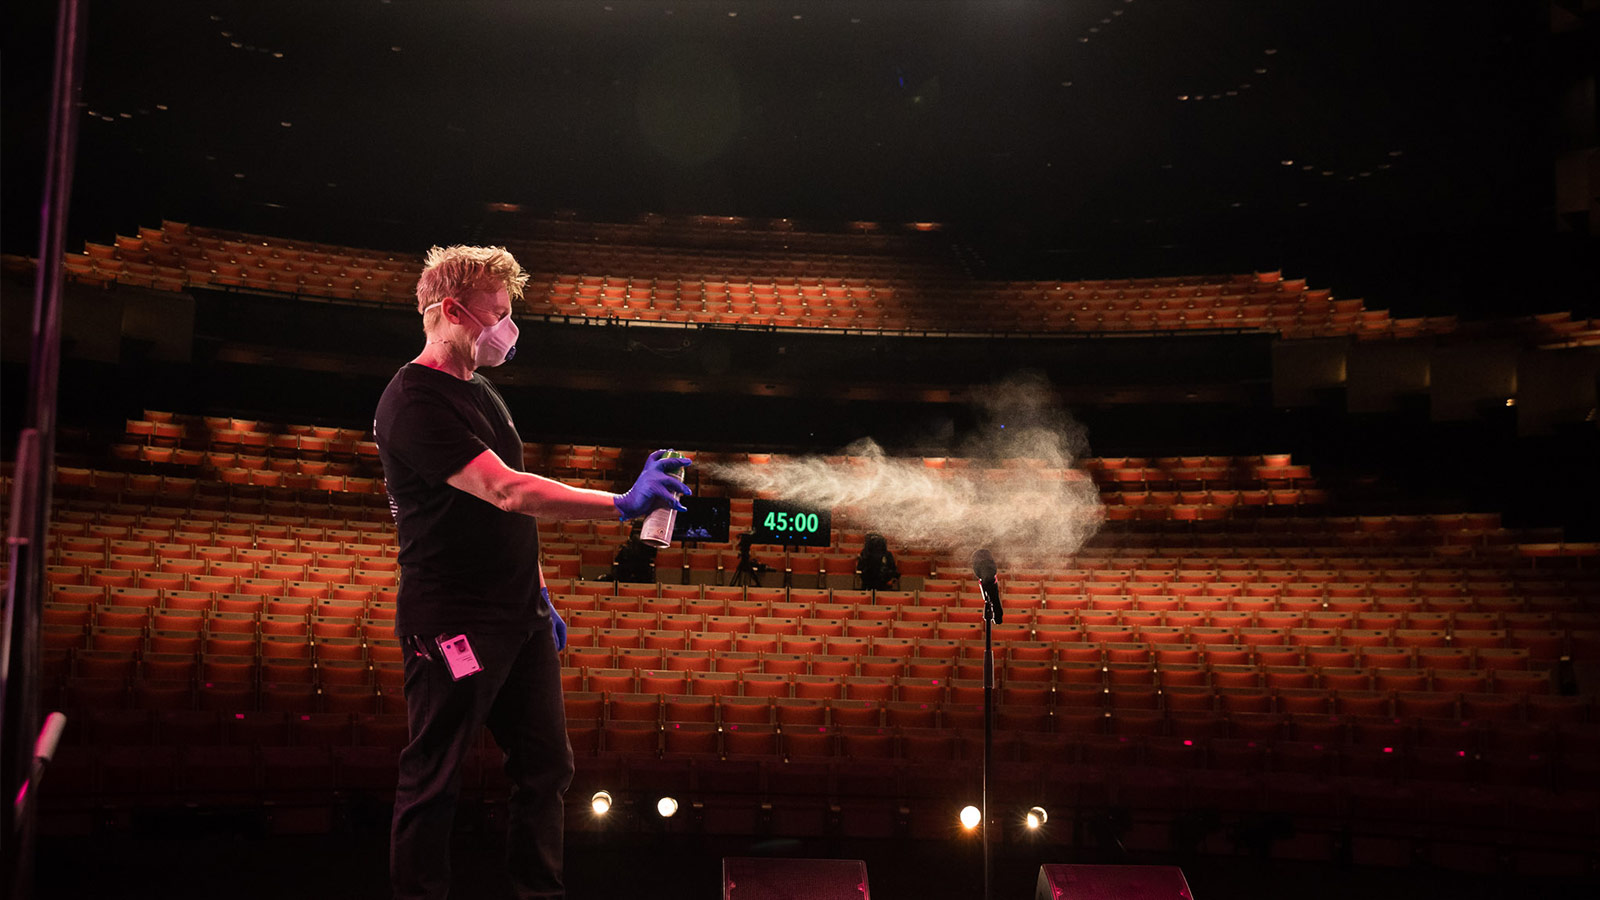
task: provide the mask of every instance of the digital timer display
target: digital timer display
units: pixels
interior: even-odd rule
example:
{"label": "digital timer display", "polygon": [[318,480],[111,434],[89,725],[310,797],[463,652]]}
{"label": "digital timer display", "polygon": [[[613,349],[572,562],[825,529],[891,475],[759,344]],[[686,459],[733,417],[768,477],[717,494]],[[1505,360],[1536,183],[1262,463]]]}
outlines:
{"label": "digital timer display", "polygon": [[753,519],[750,534],[754,543],[825,547],[831,545],[831,511],[776,501],[757,499],[753,503]]}

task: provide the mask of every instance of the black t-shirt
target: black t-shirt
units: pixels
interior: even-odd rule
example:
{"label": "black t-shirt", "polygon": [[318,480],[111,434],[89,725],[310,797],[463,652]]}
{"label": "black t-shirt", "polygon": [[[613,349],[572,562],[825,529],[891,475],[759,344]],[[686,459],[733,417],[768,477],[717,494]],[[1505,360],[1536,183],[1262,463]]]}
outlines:
{"label": "black t-shirt", "polygon": [[538,522],[531,516],[507,512],[445,482],[486,449],[492,450],[511,468],[521,470],[523,445],[503,399],[487,380],[475,373],[469,382],[413,362],[400,369],[384,391],[376,410],[374,430],[399,540],[400,580],[395,633],[431,635],[463,632],[524,633],[549,620],[548,611],[540,596]]}

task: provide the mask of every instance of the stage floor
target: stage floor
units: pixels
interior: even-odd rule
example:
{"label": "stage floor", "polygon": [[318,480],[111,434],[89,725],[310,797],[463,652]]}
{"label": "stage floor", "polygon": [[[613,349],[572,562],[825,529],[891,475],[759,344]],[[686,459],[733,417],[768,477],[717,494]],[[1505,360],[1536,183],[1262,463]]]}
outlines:
{"label": "stage floor", "polygon": [[[366,900],[387,899],[387,835],[374,828],[339,834],[271,836],[226,833],[226,827],[213,833],[74,836],[48,836],[40,842],[38,900],[139,900],[327,898]],[[711,900],[720,896],[721,857],[771,855],[865,858],[875,900],[981,897],[981,861],[974,846],[890,841],[800,842],[660,838],[595,840],[595,836],[573,834],[567,852],[569,893],[574,899],[648,896],[657,900]],[[1072,862],[1181,865],[1198,900],[1347,900],[1413,900],[1436,897],[1454,900],[1497,900],[1506,896],[1548,897],[1589,895],[1600,879],[1585,884],[1439,870],[1354,867],[1212,855],[1193,858],[1070,858],[1066,852],[1019,853],[1015,847],[996,861],[996,898],[1031,899],[1040,862]],[[492,833],[457,833],[455,846],[456,900],[496,900],[508,896],[502,872],[503,835]]]}

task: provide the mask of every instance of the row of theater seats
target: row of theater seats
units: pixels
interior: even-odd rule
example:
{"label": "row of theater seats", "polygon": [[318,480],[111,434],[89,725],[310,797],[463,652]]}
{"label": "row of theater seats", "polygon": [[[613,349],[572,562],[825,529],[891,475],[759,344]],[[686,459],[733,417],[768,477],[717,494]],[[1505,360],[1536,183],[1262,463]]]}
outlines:
{"label": "row of theater seats", "polygon": [[[1250,571],[1225,569],[1061,571],[1050,581],[1014,579],[1001,582],[1001,594],[1013,613],[1037,624],[1101,620],[1152,625],[1164,617],[1190,624],[1254,625],[1283,628],[1337,626],[1438,628],[1453,620],[1459,627],[1534,627],[1554,614],[1574,614],[1595,597],[1597,586],[1592,570],[1373,570],[1317,568]],[[183,588],[174,579],[204,579],[204,590],[223,591],[250,585],[249,593],[270,594],[265,588],[298,582],[391,584],[396,570],[395,548],[381,531],[309,528],[297,535],[268,536],[134,526],[106,533],[56,533],[51,540],[46,581],[60,586]],[[864,617],[926,620],[939,617],[966,620],[982,602],[973,582],[927,576],[917,590],[868,591],[854,588],[731,586],[707,584],[589,582],[557,575],[550,565],[550,583],[581,598],[584,608],[664,610],[678,604],[704,610],[723,604],[755,610],[859,609]],[[778,554],[765,557],[777,563],[836,558],[833,554]],[[719,563],[733,550],[703,550]],[[686,551],[683,559],[698,559],[703,551]],[[658,573],[676,574],[658,559]],[[579,545],[549,542],[546,549]],[[141,585],[139,579],[158,579],[160,583]]]}
{"label": "row of theater seats", "polygon": [[[1264,547],[1260,529],[1220,535],[1221,547],[1132,546],[1114,527],[1070,565],[1012,570],[1004,586],[1009,619],[997,629],[997,774],[1017,792],[1085,810],[1129,809],[1152,822],[1199,810],[1234,818],[1278,811],[1337,830],[1418,829],[1447,810],[1472,809],[1485,830],[1528,819],[1508,844],[1592,835],[1596,715],[1591,698],[1568,696],[1558,655],[1595,656],[1593,556],[1526,556],[1512,543],[1468,545],[1468,556],[1443,555],[1445,537],[1500,525],[1484,517],[1315,520],[1312,531],[1404,536],[1381,547]],[[357,509],[308,516],[225,492],[221,509],[128,503],[125,489],[106,501],[92,487],[60,503],[52,550],[65,569],[45,613],[45,703],[74,717],[46,808],[62,817],[180,803],[249,806],[286,828],[332,829],[332,810],[393,791],[397,752],[405,740],[402,649],[393,636],[392,526]],[[971,580],[928,570],[918,591],[682,585],[668,553],[657,584],[617,584],[554,576],[552,587],[571,625],[562,676],[578,769],[573,812],[593,789],[672,790],[701,804],[706,831],[733,833],[835,831],[947,834],[951,798],[972,785],[982,736],[981,625]],[[622,536],[608,524],[544,527],[548,551],[613,547]],[[466,787],[494,799],[506,791],[499,752],[486,737],[469,758]],[[964,574],[966,561],[938,554],[927,561]],[[139,582],[177,576],[184,587]]]}
{"label": "row of theater seats", "polygon": [[168,290],[181,290],[194,286],[228,286],[347,299],[364,299],[396,303],[412,302],[421,262],[375,251],[191,226],[164,220],[160,228],[141,227],[137,236],[117,236],[113,245],[87,242],[84,255],[68,254],[65,261],[68,273],[77,277]]}
{"label": "row of theater seats", "polygon": [[[924,265],[920,272],[904,274],[915,286],[915,305],[905,311],[911,317],[890,327],[970,329],[972,320],[1010,331],[1161,330],[1247,327],[1273,330],[1294,337],[1346,335],[1398,338],[1453,332],[1462,327],[1453,317],[1391,318],[1387,310],[1366,310],[1361,299],[1333,300],[1326,290],[1308,290],[1303,281],[1268,272],[1222,278],[1155,278],[1068,282],[1008,282],[994,285],[964,282],[940,265]],[[882,327],[869,312],[866,325],[846,312],[863,300],[847,293],[844,303],[786,305],[780,310],[743,309],[744,297],[777,296],[778,273],[799,253],[764,264],[732,255],[717,260],[719,267],[687,266],[691,270],[719,269],[739,276],[712,280],[685,268],[681,253],[635,244],[673,244],[674,232],[663,223],[646,226],[556,222],[514,223],[506,221],[507,235],[582,235],[578,242],[509,243],[566,265],[569,271],[628,273],[622,275],[536,276],[535,288],[548,285],[553,309],[563,313],[633,318],[829,327]],[[1600,345],[1600,321],[1573,319],[1570,313],[1551,313],[1516,321],[1517,329],[1544,343]],[[840,271],[879,276],[889,274],[858,257],[827,261],[800,260],[794,271]],[[598,288],[599,304],[571,297],[566,284]],[[872,279],[870,288],[904,289],[908,286]],[[677,223],[682,235],[695,233],[693,223]],[[830,286],[868,289],[868,282]],[[795,242],[799,236],[788,232],[781,239]]]}
{"label": "row of theater seats", "polygon": [[[789,258],[767,261],[744,287],[703,271],[749,269],[753,261],[735,255],[709,257],[623,246],[597,252],[593,247],[544,243],[513,246],[540,259],[564,259],[574,270],[624,271],[623,277],[541,273],[530,283],[529,302],[537,313],[630,319],[791,327],[964,331],[981,321],[984,329],[1024,332],[1159,331],[1226,328],[1270,331],[1289,337],[1343,336],[1404,338],[1457,331],[1455,318],[1391,318],[1387,310],[1365,310],[1360,300],[1337,300],[1271,271],[1222,279],[1135,279],[1085,283],[1032,282],[983,285],[954,278],[946,267],[914,263],[900,267],[867,257]],[[66,270],[79,280],[175,290],[196,286],[216,286],[405,305],[412,305],[418,269],[387,254],[165,223],[106,245],[88,243],[84,254],[67,254]],[[1553,312],[1513,323],[1532,338],[1552,346],[1600,345],[1600,323]],[[856,274],[808,278],[813,296],[801,291],[791,304],[778,290],[783,272],[840,271]],[[776,302],[764,302],[767,283]]]}
{"label": "row of theater seats", "polygon": [[[1578,606],[1593,582],[1526,578],[1527,571],[1482,560],[1469,569],[1353,569],[1350,564],[1406,565],[1406,559],[1291,557],[1280,560],[1100,555],[1090,550],[1074,569],[1039,572],[1046,580],[1008,579],[1005,591],[1014,616],[1002,639],[1044,636],[1060,642],[1090,634],[1112,641],[1141,637],[1159,643],[1247,640],[1255,646],[1291,642],[1308,646],[1343,640],[1433,647],[1453,641],[1492,651],[1520,641],[1548,657],[1553,625],[1584,626]],[[314,525],[266,521],[266,514],[215,514],[209,519],[68,510],[60,518],[51,578],[63,601],[80,588],[88,600],[98,588],[113,606],[151,605],[160,592],[196,592],[238,603],[231,594],[268,598],[272,602],[334,599],[334,593],[386,588],[393,583],[392,545],[377,542],[382,525],[329,519]],[[578,582],[569,586],[579,599],[561,598],[583,627],[599,627],[602,641],[617,640],[625,613],[636,632],[662,630],[663,616],[737,617],[735,604],[744,602],[746,626],[769,612],[788,631],[858,637],[937,637],[942,631],[955,638],[976,623],[972,585],[928,577],[921,593],[831,594],[792,592],[780,595],[759,589],[664,585],[631,588]],[[662,604],[640,601],[632,613],[607,600],[606,623],[584,624],[583,595],[638,591],[684,602],[669,613]],[[1413,519],[1410,531],[1426,531],[1438,523]],[[1007,633],[1021,615],[1030,634]],[[1261,465],[1288,466],[1287,459],[1262,459]],[[1357,530],[1366,531],[1366,520],[1349,520]],[[738,625],[717,622],[714,626],[737,631]],[[786,566],[805,554],[784,556]],[[1494,633],[1509,625],[1512,635]]]}
{"label": "row of theater seats", "polygon": [[[1386,600],[1505,595],[1513,572],[1519,577],[1518,593],[1536,596],[1560,592],[1544,582],[1600,554],[1596,543],[1520,542],[1518,533],[1502,530],[1414,530],[1392,519],[1336,520],[1300,519],[1276,520],[1265,534],[1252,525],[1227,533],[1179,535],[1121,535],[1122,540],[1159,538],[1164,543],[1189,545],[1189,549],[1124,547],[1111,550],[1088,546],[1070,570],[1016,569],[1009,590],[1045,595],[1238,596],[1339,599],[1368,596]],[[214,545],[208,552],[187,554],[165,547],[159,555],[277,562],[272,554],[300,549],[321,553],[334,549],[306,544],[308,529],[318,529],[356,547],[353,554],[372,557],[392,532],[382,509],[352,509],[267,499],[199,478],[161,477],[145,489],[143,475],[63,468],[58,491],[68,499],[54,528],[60,550],[148,557],[156,544]],[[609,550],[621,537],[621,527],[610,523],[541,524],[545,548],[552,558]],[[658,555],[658,571],[728,569],[728,552],[715,545],[704,548],[675,548]],[[1369,557],[1354,539],[1336,547],[1304,546],[1305,541],[1333,535],[1364,535],[1384,543],[1386,552],[1409,551],[1433,555]],[[966,563],[955,554],[921,555],[905,552],[905,568],[930,578],[939,570],[963,571]],[[849,553],[760,550],[775,565],[795,567],[819,556],[844,573]],[[863,533],[843,532],[839,545],[854,550]],[[1283,543],[1286,536],[1297,546],[1227,547],[1242,542]],[[960,581],[920,585],[926,589],[958,590]],[[383,495],[372,493],[366,505],[380,508]],[[1444,529],[1450,522],[1413,520]],[[1469,526],[1473,517],[1444,517]],[[1326,583],[1324,592],[1298,582]],[[121,503],[82,498],[108,495]],[[1307,531],[1305,527],[1342,529],[1338,531]],[[193,507],[163,505],[188,501]],[[576,577],[563,568],[558,577]],[[1418,542],[1395,546],[1396,539]]]}
{"label": "row of theater seats", "polygon": [[[1272,648],[1287,665],[1306,648],[1342,646],[1374,654],[1382,648],[1447,657],[1446,650],[1526,650],[1539,659],[1553,659],[1565,653],[1587,652],[1600,620],[1590,604],[1563,613],[1419,613],[1413,618],[1358,618],[1348,613],[1321,618],[1314,612],[1291,628],[1247,611],[1220,611],[1195,615],[1115,613],[1096,610],[1020,613],[1014,608],[1004,623],[992,627],[1000,642],[1050,643],[1065,650],[1077,644],[1133,645]],[[827,604],[702,601],[667,599],[594,608],[594,598],[556,594],[555,601],[573,627],[584,630],[596,646],[624,647],[683,633],[737,635],[752,643],[765,639],[798,644],[807,638],[865,649],[867,641],[882,643],[916,640],[958,641],[975,638],[981,631],[979,606],[904,608]],[[309,617],[353,615],[373,605],[392,605],[396,588],[391,575],[363,584],[336,582],[259,582],[217,585],[229,590],[202,590],[212,582],[191,582],[188,588],[62,584],[50,586],[45,609],[54,624],[110,624],[94,617],[99,610],[137,611],[139,615],[190,611],[297,617],[303,627]]]}
{"label": "row of theater seats", "polygon": [[[1150,625],[1160,616],[1184,619],[1186,623],[1310,627],[1320,624],[1348,626],[1356,616],[1389,628],[1410,620],[1410,628],[1440,627],[1453,615],[1459,623],[1507,615],[1505,622],[1531,626],[1551,613],[1572,612],[1582,596],[1594,594],[1593,580],[1570,580],[1559,570],[1540,570],[1534,578],[1507,579],[1505,570],[1488,570],[1474,580],[1463,570],[1318,569],[1250,570],[1225,569],[1063,571],[1059,581],[1005,580],[1001,589],[1013,611],[1022,615],[1077,612],[1084,619],[1099,615]],[[301,582],[375,584],[393,583],[396,550],[383,531],[296,526],[297,532],[270,537],[195,529],[195,523],[160,526],[151,521],[119,528],[96,524],[97,533],[56,533],[49,548],[47,581],[54,585],[112,588],[141,587],[270,593],[270,587]],[[880,606],[970,607],[979,599],[971,582],[931,577],[933,557],[918,557],[901,569],[926,574],[917,590],[869,592],[851,588],[801,587],[725,587],[709,584],[574,582],[571,589],[578,594],[689,601],[748,602],[754,604],[843,602]],[[713,549],[658,556],[657,569],[663,578],[675,575],[680,561],[695,571],[731,570],[737,551]],[[567,560],[609,562],[613,545],[544,542],[550,578],[569,578],[559,573]],[[802,561],[827,564],[827,572],[853,573],[854,555],[772,551],[757,558],[797,570]],[[1218,622],[1196,622],[1202,612]],[[652,602],[646,606],[659,610],[669,604]]]}
{"label": "row of theater seats", "polygon": [[[1476,650],[1457,655],[1368,653],[1332,646],[1311,647],[1304,656],[1266,665],[1269,653],[1231,644],[1206,653],[1181,645],[1157,646],[1155,653],[1187,662],[1060,660],[1008,656],[995,666],[1003,703],[1039,708],[1100,707],[1267,713],[1451,716],[1463,694],[1553,694],[1570,675],[1525,651]],[[401,656],[391,619],[377,618],[322,622],[314,635],[285,615],[261,623],[262,634],[251,633],[255,625],[241,613],[186,617],[164,612],[140,628],[131,613],[112,610],[103,618],[128,624],[79,627],[53,623],[44,630],[45,678],[50,689],[68,688],[72,704],[114,703],[131,682],[224,692],[223,702],[238,703],[241,711],[264,708],[316,710],[316,688],[376,685],[398,691]],[[656,647],[570,645],[565,653],[570,689],[612,693],[651,693],[884,702],[969,703],[981,700],[981,643],[941,639],[848,645],[820,640],[788,642],[771,636],[746,640],[734,633],[680,633]],[[1078,646],[1079,655],[1133,653],[1129,645]]]}
{"label": "row of theater seats", "polygon": [[[113,455],[124,460],[198,467],[217,474],[218,483],[234,487],[280,488],[297,492],[382,494],[376,474],[376,445],[359,430],[307,425],[282,425],[234,417],[183,416],[149,409],[143,418],[126,420],[129,442],[113,446]],[[1111,521],[1175,522],[1219,520],[1255,509],[1320,504],[1326,500],[1305,465],[1293,465],[1287,455],[1273,454],[1257,457],[1102,458],[1088,458],[1081,464],[1104,487],[1145,487],[1145,491],[1107,490],[1103,495]],[[525,451],[533,467],[553,469],[556,474],[614,475],[622,448],[568,445],[526,445]],[[198,488],[182,476],[158,476],[151,473],[101,473],[69,468],[61,473],[68,486],[89,486],[98,479],[107,492],[191,494]],[[963,468],[973,461],[956,458],[924,458],[929,469]],[[735,498],[735,525],[748,525],[749,498]],[[1493,516],[1463,516],[1460,523],[1436,521],[1434,531],[1448,531],[1454,524],[1471,525],[1473,520],[1495,521]],[[733,459],[759,465],[773,460],[771,454],[736,454]],[[1350,530],[1368,530],[1369,522],[1346,518],[1328,520],[1337,527],[1346,523]],[[606,477],[580,479],[582,486],[607,487]],[[1155,487],[1207,487],[1211,490],[1159,490]],[[728,455],[708,452],[706,461],[723,461]],[[1028,460],[1009,460],[1006,466],[1026,466]],[[851,457],[837,457],[842,465],[859,462]],[[225,449],[249,447],[260,453]]]}
{"label": "row of theater seats", "polygon": [[[995,626],[996,657],[1052,666],[1099,664],[1103,653],[1111,663],[1212,663],[1334,667],[1354,665],[1358,655],[1366,666],[1424,667],[1436,670],[1526,668],[1530,660],[1546,665],[1565,656],[1581,659],[1600,658],[1600,629],[1556,627],[1505,630],[1301,629],[1023,623]],[[596,648],[587,658],[623,656],[635,667],[656,667],[644,657],[692,656],[715,652],[844,656],[895,659],[962,656],[961,641],[979,647],[982,625],[968,621],[879,621],[866,624],[811,618],[574,610],[558,603],[569,623],[573,648]],[[393,618],[392,588],[337,587],[315,595],[277,599],[256,595],[177,591],[139,596],[115,591],[107,602],[54,590],[42,611],[48,640],[57,638],[62,646],[95,647],[106,629],[235,633],[306,637],[338,636],[326,626],[352,617]],[[1594,625],[1594,613],[1584,613],[1584,625]],[[733,665],[732,656],[717,665]]]}
{"label": "row of theater seats", "polygon": [[[995,711],[1003,758],[1012,759],[1021,739],[1035,743],[1108,736],[1125,752],[1162,739],[1197,751],[1214,741],[1244,742],[1258,765],[1280,745],[1299,743],[1335,753],[1346,746],[1447,749],[1468,756],[1505,751],[1571,757],[1592,755],[1600,746],[1600,727],[1586,717],[1592,711],[1570,698],[1465,695],[1461,701],[1462,716],[1267,714],[1245,711],[1054,708],[1000,704]],[[586,748],[620,751],[649,739],[637,733],[720,730],[726,735],[823,734],[871,728],[959,738],[983,727],[982,703],[872,702],[866,701],[570,691],[564,696],[569,729],[581,738],[590,726],[613,726],[634,735]],[[132,708],[126,706],[83,711],[66,741],[70,745],[325,745],[379,745],[398,749],[408,739],[404,713]],[[718,747],[703,751],[712,755],[740,755],[739,745]],[[643,754],[672,751],[652,740]]]}
{"label": "row of theater seats", "polygon": [[[172,449],[178,456],[146,461],[201,465],[218,470],[235,464],[232,458],[218,462],[214,455],[236,453],[239,460],[272,460],[272,466],[291,459],[305,466],[324,460],[356,460],[371,464],[377,461],[377,448],[368,431],[332,426],[271,422],[255,419],[177,414],[169,411],[145,410],[139,419],[125,419],[124,444],[113,446],[113,456],[124,457],[116,451],[124,445],[149,449]],[[622,453],[622,448],[586,445],[524,443],[524,465],[562,469],[614,470]],[[265,468],[265,463],[239,462],[245,468]]]}
{"label": "row of theater seats", "polygon": [[[1217,716],[1161,717],[1130,712],[1059,717],[1059,729],[999,729],[994,756],[999,765],[1036,763],[1116,768],[1136,767],[1249,774],[1292,773],[1315,777],[1360,776],[1421,781],[1451,781],[1550,789],[1553,783],[1590,791],[1598,785],[1600,732],[1592,725],[1557,722],[1495,728],[1465,721],[1352,718],[1340,722],[1342,738],[1330,740],[1324,723],[1267,723]],[[935,716],[911,710],[897,716],[907,724],[878,725],[852,711],[835,723],[825,708],[790,705],[769,709],[695,702],[705,698],[597,697],[568,696],[569,734],[579,759],[610,755],[632,758],[692,757],[704,760],[896,760],[915,765],[980,760],[982,749],[982,708],[949,709],[962,724],[934,726]],[[120,710],[87,714],[67,747],[223,747],[241,749],[375,747],[394,755],[407,742],[407,722],[401,714],[309,714]],[[1269,724],[1276,738],[1259,738]],[[1015,715],[1002,709],[1001,720]]]}
{"label": "row of theater seats", "polygon": [[[376,462],[377,446],[355,430],[301,426],[276,426],[255,420],[219,417],[180,417],[149,410],[143,419],[127,421],[127,442],[112,446],[113,456],[128,462],[193,467],[215,475],[220,484],[302,492],[380,494],[382,489]],[[1104,491],[1108,519],[1115,521],[1218,521],[1255,512],[1296,513],[1298,507],[1324,504],[1326,493],[1315,489],[1308,467],[1291,465],[1285,455],[1236,459],[1188,458],[1158,461],[1162,468],[1144,466],[1149,460],[1085,460],[1085,467],[1101,484],[1125,489]],[[525,448],[531,466],[568,479],[577,474],[580,486],[605,488],[616,475],[621,448],[564,446],[548,453],[536,444]],[[153,473],[130,473],[128,489],[136,493],[182,492],[190,487],[177,475],[171,484]],[[97,478],[115,483],[121,476],[68,468],[63,473],[70,485],[81,486]],[[749,499],[736,498],[732,524],[743,529],[750,525]],[[954,468],[968,460],[929,458],[923,462],[930,469]],[[1202,491],[1125,490],[1165,486],[1196,486]],[[745,460],[770,460],[770,455],[748,454]],[[1273,490],[1226,489],[1259,485]],[[716,461],[723,454],[707,454],[707,461]]]}
{"label": "row of theater seats", "polygon": [[[125,420],[125,443],[206,451],[231,452],[272,459],[377,458],[377,448],[367,431],[329,426],[275,423],[256,419],[175,414],[167,411],[145,410],[141,418]],[[1308,466],[1294,464],[1289,453],[1231,457],[1200,456],[1178,457],[1084,457],[1078,464],[1097,482],[1106,486],[1140,485],[1151,491],[1165,486],[1203,490],[1222,487],[1268,489],[1313,488],[1316,483]],[[524,443],[524,464],[556,469],[617,469],[624,448],[592,445]],[[1069,478],[1065,471],[1045,469],[1045,461],[1022,457],[988,460],[953,457],[923,457],[922,466],[936,471],[975,468],[1010,470],[1021,469]],[[764,465],[789,457],[771,453],[734,453],[688,450],[694,457],[708,463],[742,463]],[[844,455],[823,455],[825,462],[842,465],[866,465],[867,458]],[[735,498],[735,511],[749,511],[750,498]]]}

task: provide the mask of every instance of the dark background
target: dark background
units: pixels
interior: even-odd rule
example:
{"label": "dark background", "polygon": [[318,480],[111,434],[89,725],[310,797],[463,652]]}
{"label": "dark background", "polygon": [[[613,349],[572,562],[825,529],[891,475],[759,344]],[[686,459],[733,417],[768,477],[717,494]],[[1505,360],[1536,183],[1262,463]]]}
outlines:
{"label": "dark background", "polygon": [[[485,2],[187,0],[160,4],[90,2],[79,161],[69,248],[166,219],[408,252],[473,235],[488,201],[623,220],[645,211],[801,218],[831,229],[848,220],[946,222],[981,275],[1085,278],[1281,269],[1398,315],[1497,315],[1570,309],[1595,314],[1595,242],[1583,217],[1556,213],[1556,157],[1593,137],[1594,26],[1570,12],[1582,3],[1480,0],[1441,4],[1330,0],[1264,4],[1247,0],[868,0]],[[4,245],[7,252],[33,254],[53,3],[9,3],[4,56]]]}

